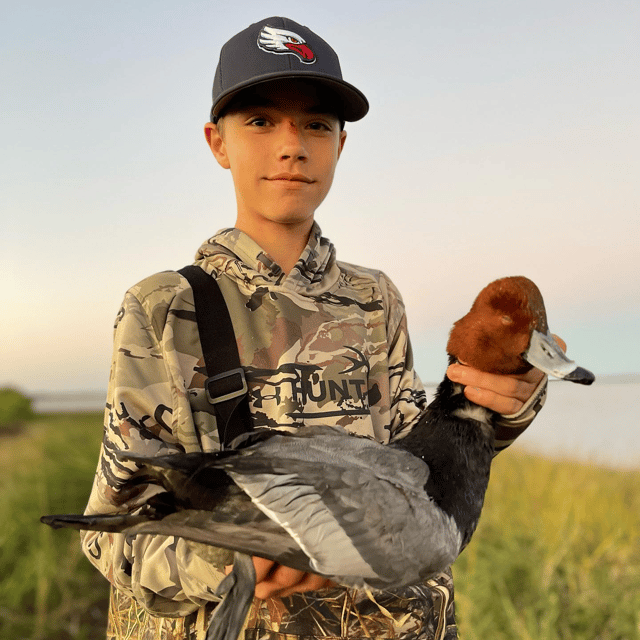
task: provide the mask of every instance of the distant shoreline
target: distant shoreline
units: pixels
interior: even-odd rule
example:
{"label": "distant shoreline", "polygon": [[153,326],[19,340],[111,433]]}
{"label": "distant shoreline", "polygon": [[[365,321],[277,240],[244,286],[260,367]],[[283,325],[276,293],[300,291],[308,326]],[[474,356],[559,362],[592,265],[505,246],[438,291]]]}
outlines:
{"label": "distant shoreline", "polygon": [[[601,374],[595,373],[596,379],[595,384],[629,384],[640,383],[640,373],[607,374]],[[424,384],[425,387],[437,387],[440,382],[429,382]],[[562,382],[560,379],[551,378],[550,382]]]}
{"label": "distant shoreline", "polygon": [[626,374],[596,374],[596,383],[607,384],[634,383],[640,383],[640,373],[628,373]]}
{"label": "distant shoreline", "polygon": [[[68,412],[91,410],[101,410],[105,407],[106,395],[106,388],[104,391],[92,389],[93,390],[44,391],[24,394],[33,400],[35,413],[50,413],[59,411]],[[640,383],[640,373],[626,373],[624,374],[596,374],[596,385],[611,384],[629,384]],[[424,386],[430,390],[435,389],[440,382],[425,382]],[[551,382],[559,382],[552,378]]]}

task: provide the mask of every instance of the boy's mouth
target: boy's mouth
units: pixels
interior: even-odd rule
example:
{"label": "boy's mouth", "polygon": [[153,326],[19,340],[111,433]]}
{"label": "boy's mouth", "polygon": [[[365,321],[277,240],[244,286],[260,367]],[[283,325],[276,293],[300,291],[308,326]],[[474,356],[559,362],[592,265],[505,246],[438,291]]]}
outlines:
{"label": "boy's mouth", "polygon": [[309,184],[313,183],[315,181],[310,178],[302,174],[281,173],[273,176],[268,177],[267,180],[272,181],[280,181],[301,182]]}

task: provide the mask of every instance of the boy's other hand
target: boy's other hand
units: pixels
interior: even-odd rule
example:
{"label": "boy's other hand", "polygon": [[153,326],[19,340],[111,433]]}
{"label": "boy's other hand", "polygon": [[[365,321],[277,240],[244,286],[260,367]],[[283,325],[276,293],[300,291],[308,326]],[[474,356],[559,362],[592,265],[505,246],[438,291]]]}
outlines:
{"label": "boy's other hand", "polygon": [[[253,561],[256,573],[256,580],[255,597],[259,599],[266,599],[270,597],[284,597],[295,593],[316,590],[336,585],[332,581],[322,576],[293,569],[263,558],[253,556]],[[231,570],[231,564],[224,568],[227,575]]]}
{"label": "boy's other hand", "polygon": [[[545,374],[535,368],[524,374],[516,375],[502,375],[483,372],[466,365],[457,363],[449,366],[446,373],[447,377],[454,382],[465,385],[464,394],[470,401],[505,415],[509,415],[517,413],[531,396]],[[566,352],[566,344],[560,337],[553,335],[559,344]]]}

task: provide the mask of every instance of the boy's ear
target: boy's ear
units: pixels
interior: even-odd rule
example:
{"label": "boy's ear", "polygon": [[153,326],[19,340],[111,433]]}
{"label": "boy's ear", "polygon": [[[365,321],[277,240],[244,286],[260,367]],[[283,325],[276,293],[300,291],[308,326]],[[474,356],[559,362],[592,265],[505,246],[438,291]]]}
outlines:
{"label": "boy's ear", "polygon": [[223,168],[228,169],[231,167],[227,155],[225,142],[216,124],[209,122],[207,122],[204,127],[204,132],[207,143],[217,161]]}
{"label": "boy's ear", "polygon": [[347,132],[343,129],[340,133],[339,145],[338,150],[338,159],[339,159],[343,149],[347,136]]}

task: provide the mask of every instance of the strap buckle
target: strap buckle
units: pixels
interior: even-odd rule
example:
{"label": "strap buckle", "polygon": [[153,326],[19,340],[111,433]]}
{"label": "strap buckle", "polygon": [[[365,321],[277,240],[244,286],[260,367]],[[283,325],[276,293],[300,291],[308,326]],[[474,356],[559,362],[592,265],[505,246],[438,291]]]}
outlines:
{"label": "strap buckle", "polygon": [[246,394],[248,390],[244,369],[240,367],[209,377],[205,382],[205,388],[207,400],[213,405],[235,398],[240,397]]}

